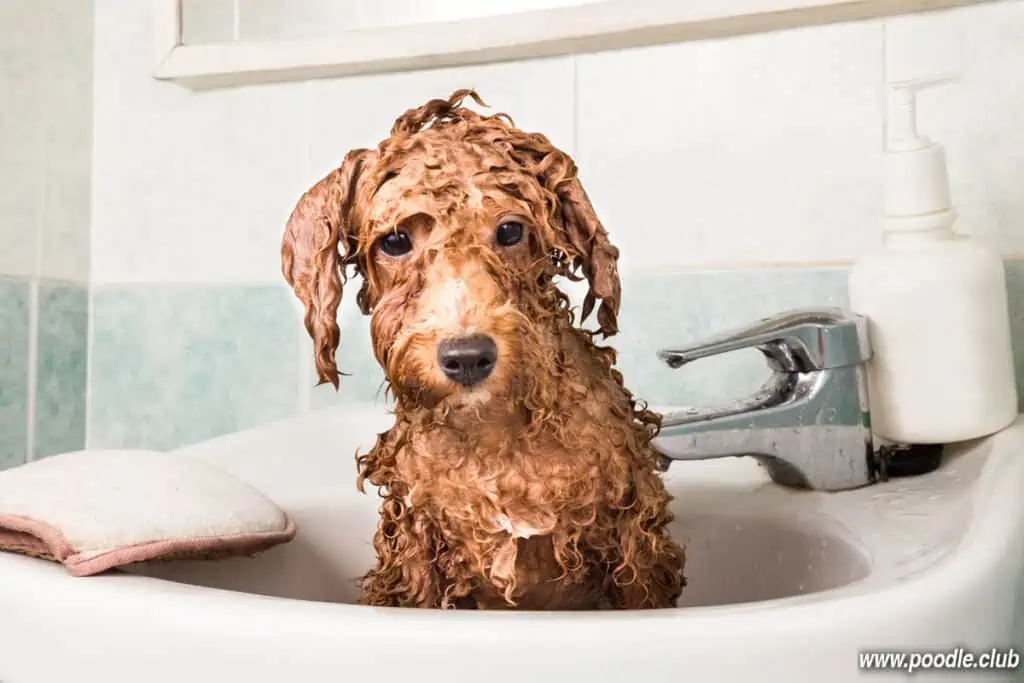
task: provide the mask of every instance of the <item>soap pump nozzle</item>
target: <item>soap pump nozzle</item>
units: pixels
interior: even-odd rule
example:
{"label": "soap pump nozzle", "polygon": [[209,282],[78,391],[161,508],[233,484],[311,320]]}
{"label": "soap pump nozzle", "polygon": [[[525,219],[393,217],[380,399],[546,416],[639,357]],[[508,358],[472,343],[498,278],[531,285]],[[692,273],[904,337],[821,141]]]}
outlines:
{"label": "soap pump nozzle", "polygon": [[938,76],[890,83],[889,134],[890,142],[887,146],[885,166],[885,209],[891,230],[914,230],[927,228],[937,222],[948,224],[953,218],[944,150],[941,146],[917,131],[916,95],[920,90],[955,81],[951,76]]}
{"label": "soap pump nozzle", "polygon": [[917,128],[917,93],[923,89],[953,82],[954,78],[950,76],[938,76],[934,77],[893,82],[889,84],[892,90],[891,141],[890,150],[895,151],[910,151],[923,148],[933,144],[930,139],[919,134]]}

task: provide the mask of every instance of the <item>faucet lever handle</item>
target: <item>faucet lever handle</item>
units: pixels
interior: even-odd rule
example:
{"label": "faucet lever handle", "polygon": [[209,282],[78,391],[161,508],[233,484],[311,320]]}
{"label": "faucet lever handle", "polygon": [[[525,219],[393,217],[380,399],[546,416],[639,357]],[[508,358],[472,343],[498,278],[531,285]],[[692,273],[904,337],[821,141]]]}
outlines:
{"label": "faucet lever handle", "polygon": [[699,359],[747,348],[758,348],[783,371],[802,372],[860,364],[871,358],[871,351],[868,339],[866,319],[838,307],[792,309],[716,335],[687,346],[662,349],[657,352],[658,358],[674,369]]}

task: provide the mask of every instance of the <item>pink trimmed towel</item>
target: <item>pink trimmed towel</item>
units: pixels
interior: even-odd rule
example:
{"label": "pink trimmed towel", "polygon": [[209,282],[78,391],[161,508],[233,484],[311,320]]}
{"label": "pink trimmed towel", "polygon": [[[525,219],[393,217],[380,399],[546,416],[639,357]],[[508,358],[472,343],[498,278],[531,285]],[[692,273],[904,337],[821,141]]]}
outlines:
{"label": "pink trimmed towel", "polygon": [[234,555],[251,555],[292,540],[297,530],[292,519],[263,493],[230,474],[186,456],[142,450],[87,450],[60,454],[0,472],[0,551],[16,552],[62,563],[73,576],[88,576],[130,563],[181,558],[213,558]]}

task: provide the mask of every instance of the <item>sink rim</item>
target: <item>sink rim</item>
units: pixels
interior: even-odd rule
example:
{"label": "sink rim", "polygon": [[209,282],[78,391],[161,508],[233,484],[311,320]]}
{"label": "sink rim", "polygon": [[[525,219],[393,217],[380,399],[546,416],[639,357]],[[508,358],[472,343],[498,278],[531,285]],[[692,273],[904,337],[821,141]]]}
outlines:
{"label": "sink rim", "polygon": [[[1015,466],[1017,458],[1012,455],[1014,444],[1024,449],[1024,412],[1007,428],[988,437],[950,445],[942,467],[937,472],[911,479],[893,480],[854,490],[841,492],[800,491],[782,487],[772,482],[763,469],[753,458],[742,457],[675,463],[664,476],[671,491],[681,475],[686,488],[700,488],[707,483],[716,493],[728,489],[741,493],[773,497],[778,504],[785,499],[797,509],[813,506],[816,501],[860,498],[884,489],[901,486],[900,482],[929,482],[948,471],[950,461],[974,457],[982,461],[969,491],[973,510],[967,527],[962,535],[961,544],[976,538],[988,519],[996,515],[983,514],[978,508],[994,505],[999,498],[990,494],[993,488],[1005,483],[1002,468]],[[363,402],[325,408],[306,414],[312,419],[334,412],[339,415],[355,412],[364,412],[379,416],[390,415],[390,409],[380,403]],[[859,546],[859,539],[840,519],[826,515],[827,527],[831,535],[838,535],[842,541],[852,546]],[[178,450],[183,453],[201,452],[203,445],[235,436],[227,436]],[[677,410],[684,406],[658,405],[651,409],[662,411]],[[798,525],[797,519],[781,514],[786,525]],[[852,585],[811,594],[818,595],[852,588]],[[804,601],[807,596],[793,596],[779,599]],[[285,425],[291,420],[287,418],[277,424]],[[871,550],[860,546],[861,551]],[[994,454],[1004,457],[990,457]]]}
{"label": "sink rim", "polygon": [[[1024,449],[1024,416],[1019,416],[1010,427],[990,437],[951,446],[951,456],[983,459],[964,511],[970,512],[963,535],[955,548],[939,561],[899,580],[872,575],[860,581],[814,593],[754,602],[663,610],[568,612],[510,611],[454,611],[437,618],[441,610],[418,610],[308,601],[257,595],[122,573],[84,579],[71,578],[60,565],[21,556],[0,554],[0,570],[19,591],[48,591],[52,600],[65,600],[69,604],[98,609],[110,598],[119,603],[142,601],[148,607],[178,611],[229,609],[256,619],[272,619],[299,625],[313,619],[343,628],[345,624],[367,624],[385,620],[391,628],[420,627],[424,618],[431,621],[430,637],[466,639],[465,619],[482,620],[489,628],[476,631],[482,639],[514,634],[520,639],[524,638],[523,625],[540,622],[571,625],[575,635],[611,628],[610,619],[656,636],[669,620],[681,638],[680,629],[698,631],[704,623],[733,619],[744,628],[778,627],[777,612],[785,609],[790,623],[819,621],[835,610],[889,613],[902,602],[923,605],[954,588],[976,586],[977,578],[1005,559],[1001,550],[1024,517],[1024,496],[1016,495],[1024,476],[1024,462],[1015,451]],[[236,435],[230,435],[182,449],[178,452],[200,452],[204,446]],[[809,497],[854,495],[858,492],[830,493],[806,492]]]}
{"label": "sink rim", "polygon": [[[869,565],[869,575],[846,584],[811,593],[736,604],[693,606],[671,610],[615,612],[545,612],[513,611],[514,614],[541,614],[546,619],[567,619],[575,623],[585,618],[602,620],[625,614],[644,619],[695,619],[766,612],[771,613],[778,609],[801,610],[831,609],[835,604],[870,598],[885,600],[905,594],[916,586],[924,590],[931,582],[940,581],[948,574],[978,569],[980,552],[1003,537],[997,528],[1008,515],[1002,512],[995,514],[988,508],[1008,501],[1021,507],[1011,492],[1002,497],[992,494],[995,487],[1009,487],[1013,478],[1004,475],[1005,468],[1023,469],[1011,452],[1015,446],[1024,447],[1024,414],[1006,429],[990,437],[952,445],[948,458],[976,457],[984,460],[969,491],[970,518],[958,541],[948,554],[929,565],[902,577],[878,571],[868,548],[859,543],[856,535],[844,527],[842,520],[825,516],[828,535],[864,554]],[[758,486],[760,491],[769,491],[780,497],[798,495],[807,500],[862,496],[892,483],[882,483],[848,492],[829,493],[813,491],[793,492],[774,484],[752,458],[734,458],[675,464],[706,469],[707,481],[715,487],[736,488],[739,492],[746,486]],[[431,613],[437,610],[410,610],[403,608],[369,608],[355,604],[318,602],[266,597],[266,599],[346,612],[351,609],[381,611],[394,619],[419,618],[422,612]],[[381,414],[388,413],[386,406],[366,403],[356,408]],[[335,411],[342,415],[352,410],[352,405],[328,407],[314,412]],[[713,473],[725,471],[738,475],[747,472],[740,480],[724,480]],[[223,589],[190,586],[201,591],[220,591],[242,597],[252,595]],[[772,514],[791,527],[800,523],[794,517]],[[497,612],[455,611],[459,614],[489,614],[498,619],[507,618]],[[675,410],[678,406],[652,406],[656,410]],[[914,480],[918,482],[928,482],[934,473]],[[696,482],[702,477],[696,476],[686,480]],[[810,525],[812,532],[823,527]],[[180,451],[193,452],[195,446]],[[665,475],[672,480],[671,468]],[[948,459],[938,472],[944,472]],[[793,509],[801,509],[804,505],[798,503]],[[998,562],[998,555],[988,558]]]}

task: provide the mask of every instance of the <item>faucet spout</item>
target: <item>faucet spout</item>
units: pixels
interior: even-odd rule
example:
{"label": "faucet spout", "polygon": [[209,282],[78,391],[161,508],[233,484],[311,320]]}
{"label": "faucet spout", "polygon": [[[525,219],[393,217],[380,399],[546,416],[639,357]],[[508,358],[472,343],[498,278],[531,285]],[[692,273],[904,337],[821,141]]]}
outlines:
{"label": "faucet spout", "polygon": [[658,355],[669,367],[678,368],[698,359],[745,348],[759,348],[773,374],[754,395],[727,405],[704,410],[684,410],[665,415],[654,445],[662,456],[661,467],[666,469],[674,460],[697,460],[748,455],[759,460],[776,483],[792,487],[831,491],[855,488],[872,483],[879,473],[871,433],[864,364],[871,356],[865,320],[835,308],[791,310],[687,347],[661,350]]}

